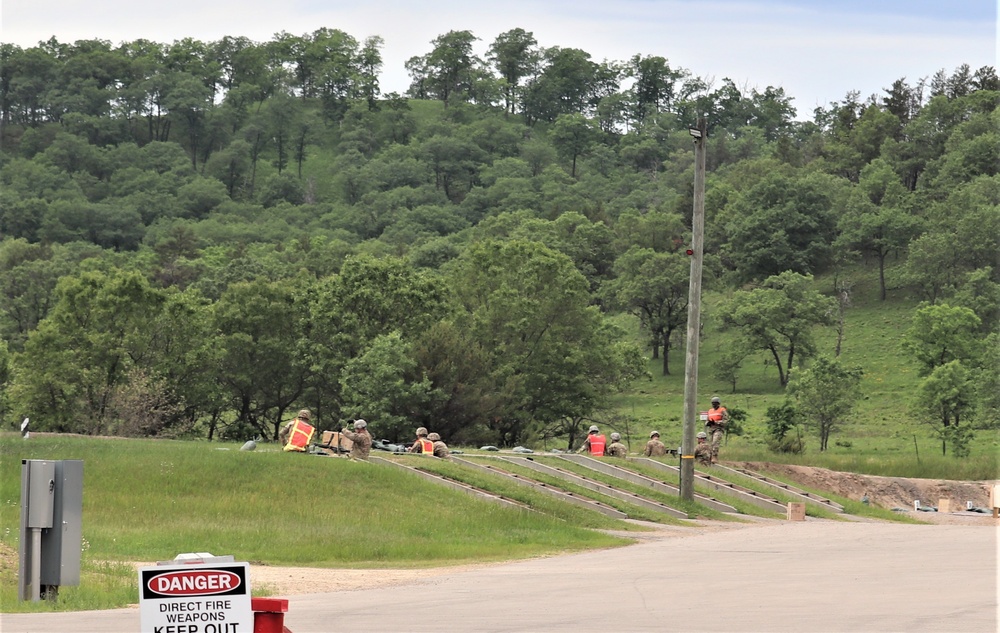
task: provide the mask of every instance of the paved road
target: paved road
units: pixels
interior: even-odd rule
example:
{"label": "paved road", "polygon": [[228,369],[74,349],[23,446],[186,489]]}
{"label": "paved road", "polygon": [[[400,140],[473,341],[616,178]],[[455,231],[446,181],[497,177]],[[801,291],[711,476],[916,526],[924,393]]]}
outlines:
{"label": "paved road", "polygon": [[[285,624],[293,633],[368,632],[562,632],[719,631],[776,633],[787,632],[931,632],[996,633],[998,629],[998,528],[994,521],[989,526],[909,525],[811,520],[804,522],[772,522],[739,529],[700,532],[692,536],[655,539],[624,548],[500,565],[430,578],[413,584],[370,590],[292,596]],[[137,609],[82,613],[3,615],[0,623],[3,633],[106,633],[139,631]]]}

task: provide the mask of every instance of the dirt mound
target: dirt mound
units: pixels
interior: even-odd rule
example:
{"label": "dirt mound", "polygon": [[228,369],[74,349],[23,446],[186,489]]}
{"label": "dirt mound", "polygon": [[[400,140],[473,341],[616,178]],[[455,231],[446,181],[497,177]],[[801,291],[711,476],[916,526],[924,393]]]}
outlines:
{"label": "dirt mound", "polygon": [[986,508],[989,504],[989,493],[995,481],[961,481],[929,479],[886,477],[834,471],[822,468],[764,462],[743,462],[741,466],[756,472],[774,474],[800,485],[819,491],[828,491],[833,494],[854,500],[858,500],[867,495],[872,505],[886,509],[901,508],[913,509],[915,499],[919,500],[923,506],[938,506],[941,499],[948,499],[953,511],[964,510],[970,501],[974,507]]}

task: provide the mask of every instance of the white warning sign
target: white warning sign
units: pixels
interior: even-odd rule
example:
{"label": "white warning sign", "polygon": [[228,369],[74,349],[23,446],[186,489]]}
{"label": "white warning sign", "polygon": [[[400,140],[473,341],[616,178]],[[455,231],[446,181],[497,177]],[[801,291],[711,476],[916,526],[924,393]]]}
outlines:
{"label": "white warning sign", "polygon": [[139,569],[141,633],[253,633],[253,621],[248,563],[227,563],[223,564],[197,564],[152,566]]}

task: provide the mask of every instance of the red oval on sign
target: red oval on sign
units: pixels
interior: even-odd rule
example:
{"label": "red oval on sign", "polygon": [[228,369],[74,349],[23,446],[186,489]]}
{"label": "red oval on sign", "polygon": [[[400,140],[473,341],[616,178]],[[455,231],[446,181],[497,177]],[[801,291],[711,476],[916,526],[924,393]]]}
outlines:
{"label": "red oval on sign", "polygon": [[239,587],[242,579],[236,574],[225,570],[208,570],[188,570],[167,572],[151,577],[147,582],[148,589],[158,594],[175,596],[213,595],[228,592]]}

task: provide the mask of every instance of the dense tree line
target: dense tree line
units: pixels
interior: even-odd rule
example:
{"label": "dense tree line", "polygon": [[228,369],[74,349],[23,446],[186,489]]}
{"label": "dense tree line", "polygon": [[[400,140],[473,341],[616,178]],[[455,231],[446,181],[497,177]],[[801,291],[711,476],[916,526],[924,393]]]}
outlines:
{"label": "dense tree line", "polygon": [[[741,335],[718,370],[735,384],[743,359],[763,352],[777,366],[781,388],[815,352],[812,328],[835,324],[835,301],[816,291],[810,276],[844,271],[860,262],[877,267],[880,295],[911,293],[932,305],[969,311],[978,340],[996,341],[1000,284],[996,236],[1000,234],[1000,82],[993,68],[945,70],[910,84],[904,77],[869,99],[852,92],[802,122],[784,90],[710,82],[655,55],[597,63],[583,50],[542,46],[523,28],[501,33],[478,59],[472,32],[454,30],[431,41],[429,52],[406,62],[413,82],[406,95],[380,94],[381,41],[324,28],[301,36],[280,33],[266,43],[230,36],[216,42],[45,42],[27,49],[0,43],[0,334],[0,414],[8,421],[29,411],[41,428],[99,433],[272,437],[290,410],[307,405],[328,421],[365,416],[385,438],[398,439],[417,423],[431,424],[455,440],[511,444],[554,435],[572,443],[584,421],[608,415],[609,397],[643,375],[641,352],[610,318],[621,311],[635,315],[646,347],[666,372],[686,322],[693,155],[687,129],[699,112],[709,114],[706,283],[732,296],[715,320]],[[997,369],[974,349],[933,366],[926,375],[988,402]],[[947,409],[942,389],[927,387],[922,406],[952,443],[973,405]],[[854,376],[821,363],[812,375]]]}

